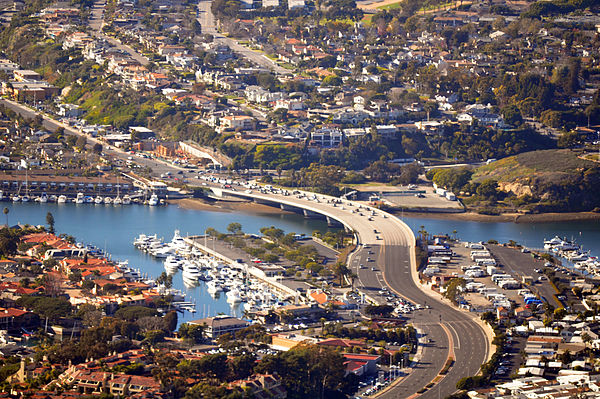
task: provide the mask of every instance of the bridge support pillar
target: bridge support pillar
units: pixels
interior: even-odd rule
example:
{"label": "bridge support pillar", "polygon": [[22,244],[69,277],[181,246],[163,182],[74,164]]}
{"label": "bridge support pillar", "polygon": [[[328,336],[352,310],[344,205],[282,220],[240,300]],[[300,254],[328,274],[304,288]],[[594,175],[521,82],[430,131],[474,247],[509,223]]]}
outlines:
{"label": "bridge support pillar", "polygon": [[321,217],[322,216],[315,212],[309,210],[303,209],[303,211],[305,218],[310,219],[316,219]]}
{"label": "bridge support pillar", "polygon": [[341,223],[334,219],[328,216],[326,216],[326,220],[327,220],[328,227],[340,227],[341,225]]}

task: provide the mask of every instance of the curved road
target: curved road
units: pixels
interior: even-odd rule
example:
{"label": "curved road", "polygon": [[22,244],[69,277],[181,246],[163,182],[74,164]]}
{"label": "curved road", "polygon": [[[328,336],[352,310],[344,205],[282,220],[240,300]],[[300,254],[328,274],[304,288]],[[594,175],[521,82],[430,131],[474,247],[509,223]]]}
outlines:
{"label": "curved road", "polygon": [[[361,246],[349,259],[349,267],[359,275],[360,290],[376,298],[380,289],[387,286],[410,301],[431,307],[414,312],[408,320],[424,334],[429,342],[425,345],[418,363],[411,373],[401,381],[379,396],[385,398],[404,398],[414,396],[416,392],[435,379],[439,372],[443,368],[450,353],[454,352],[455,364],[440,382],[420,396],[426,398],[444,397],[454,392],[456,384],[460,378],[476,374],[489,355],[489,343],[485,332],[470,314],[459,311],[447,304],[433,298],[418,286],[414,247],[415,239],[409,227],[399,219],[387,213],[345,200],[334,206],[332,197],[317,195],[315,200],[311,192],[301,199],[293,195],[265,194],[254,191],[250,193],[215,188],[215,191],[243,197],[260,199],[310,210],[337,220],[359,234]],[[181,168],[150,159],[135,158],[136,162],[160,171],[177,171]],[[1,103],[28,118],[34,118],[36,112],[14,101],[0,99]],[[44,116],[44,127],[53,131],[62,125],[69,134],[84,135],[77,130]],[[129,154],[119,150],[105,147],[104,152],[126,161]],[[367,268],[358,268],[362,262]],[[96,140],[86,136],[92,143]]]}
{"label": "curved road", "polygon": [[[450,355],[455,359],[455,363],[446,376],[432,388],[421,394],[420,397],[427,398],[444,397],[456,391],[456,384],[462,377],[475,375],[489,356],[489,343],[486,333],[470,314],[458,310],[424,292],[416,283],[417,275],[414,249],[415,239],[411,229],[398,218],[379,210],[345,200],[334,206],[333,200],[338,198],[319,195],[314,198],[311,192],[301,199],[294,195],[266,194],[255,191],[250,193],[223,189],[214,189],[217,194],[221,191],[226,194],[268,201],[310,210],[337,220],[357,233],[360,237],[361,249],[351,256],[349,267],[358,273],[360,289],[367,294],[375,297],[382,287],[387,286],[410,301],[430,307],[414,312],[408,320],[427,337],[420,360],[408,377],[378,396],[384,398],[405,398],[415,395],[418,391],[436,378]],[[365,264],[366,268],[358,268],[359,263]],[[366,258],[371,258],[372,263],[365,262]]]}

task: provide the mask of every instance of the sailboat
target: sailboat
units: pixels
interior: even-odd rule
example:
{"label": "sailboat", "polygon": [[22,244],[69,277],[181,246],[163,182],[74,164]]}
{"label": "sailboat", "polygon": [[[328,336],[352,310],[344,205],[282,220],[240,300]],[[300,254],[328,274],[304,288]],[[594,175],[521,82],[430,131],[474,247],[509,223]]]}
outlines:
{"label": "sailboat", "polygon": [[22,202],[28,202],[30,201],[29,192],[28,187],[29,189],[28,180],[28,170],[26,167],[26,176],[25,185],[26,193],[21,199]]}
{"label": "sailboat", "polygon": [[113,200],[113,205],[121,205],[122,203],[122,201],[120,197],[120,190],[119,177],[117,174],[117,195]]}

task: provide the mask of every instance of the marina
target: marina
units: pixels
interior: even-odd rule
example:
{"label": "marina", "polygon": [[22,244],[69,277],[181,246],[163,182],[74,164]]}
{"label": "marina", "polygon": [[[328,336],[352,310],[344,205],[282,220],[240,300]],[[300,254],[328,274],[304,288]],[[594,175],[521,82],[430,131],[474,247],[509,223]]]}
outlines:
{"label": "marina", "polygon": [[[156,237],[170,240],[175,230],[179,230],[182,237],[190,237],[194,234],[202,234],[209,226],[224,232],[230,222],[240,222],[247,233],[258,233],[261,227],[274,225],[288,232],[311,235],[314,230],[327,231],[327,221],[316,219],[306,219],[300,215],[280,212],[258,213],[242,211],[228,212],[185,209],[177,206],[157,207],[79,206],[75,204],[40,203],[32,202],[5,203],[9,224],[44,224],[47,212],[53,213],[58,232],[69,232],[79,241],[92,244],[106,252],[115,260],[128,261],[129,266],[152,278],[157,278],[165,269],[165,258],[156,258],[135,248],[131,241],[141,234],[156,233]],[[432,234],[452,234],[454,229],[461,240],[476,242],[495,239],[502,243],[512,240],[531,248],[539,248],[544,238],[557,236],[576,237],[579,244],[593,253],[600,253],[600,229],[596,221],[524,224],[479,222],[413,217],[402,218],[416,234],[423,229]],[[186,296],[185,301],[195,305],[196,313],[185,312],[179,315],[179,322],[223,313],[241,316],[244,311],[243,303],[229,304],[225,291],[219,291],[215,284],[209,282],[187,287],[182,278],[176,277],[173,281],[173,288],[181,291]]]}
{"label": "marina", "polygon": [[586,274],[596,277],[600,276],[600,261],[597,256],[593,256],[591,250],[584,251],[583,248],[572,240],[569,240],[556,236],[549,240],[544,240],[544,249],[550,253],[569,262],[572,267]]}
{"label": "marina", "polygon": [[268,275],[260,268],[253,265],[228,258],[224,255],[201,244],[203,236],[181,237],[180,232],[176,229],[170,242],[164,242],[155,235],[140,234],[132,243],[137,249],[145,252],[158,259],[164,259],[163,263],[166,274],[172,276],[177,275],[181,270],[181,277],[184,284],[188,289],[205,284],[208,293],[214,298],[224,292],[228,304],[233,307],[242,304],[245,314],[250,317],[257,312],[266,312],[291,303],[297,303],[300,297],[299,292],[280,282],[278,278]]}

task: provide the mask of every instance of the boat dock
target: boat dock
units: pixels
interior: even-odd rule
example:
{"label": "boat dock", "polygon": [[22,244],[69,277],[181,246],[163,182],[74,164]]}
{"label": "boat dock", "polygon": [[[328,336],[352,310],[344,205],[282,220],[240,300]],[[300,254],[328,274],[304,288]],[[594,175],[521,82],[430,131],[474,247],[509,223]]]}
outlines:
{"label": "boat dock", "polygon": [[[244,262],[243,270],[252,278],[266,284],[279,296],[285,298],[290,298],[296,303],[304,303],[306,299],[299,291],[282,283],[277,276],[269,276],[260,268]],[[185,237],[184,241],[193,247],[206,254],[217,258],[230,265],[241,264],[236,260],[234,260],[213,248],[212,249],[202,243],[207,238],[203,235],[198,235]]]}

